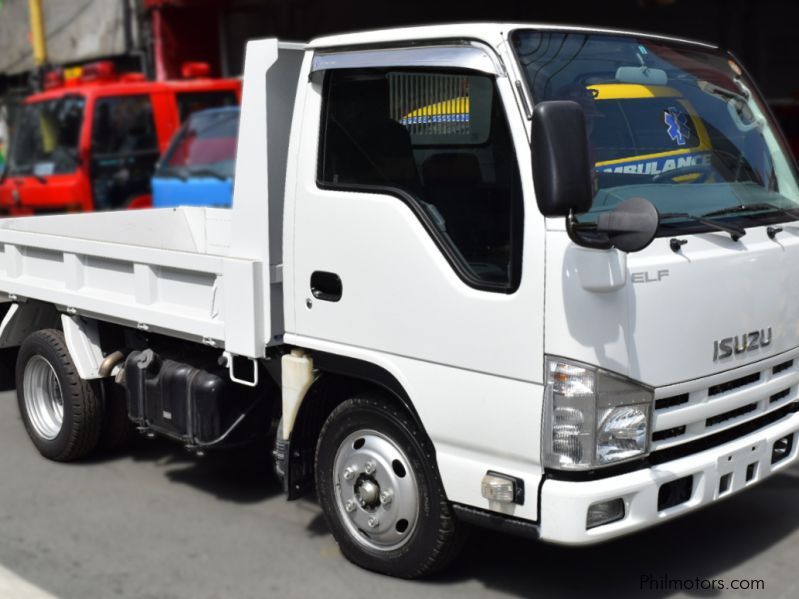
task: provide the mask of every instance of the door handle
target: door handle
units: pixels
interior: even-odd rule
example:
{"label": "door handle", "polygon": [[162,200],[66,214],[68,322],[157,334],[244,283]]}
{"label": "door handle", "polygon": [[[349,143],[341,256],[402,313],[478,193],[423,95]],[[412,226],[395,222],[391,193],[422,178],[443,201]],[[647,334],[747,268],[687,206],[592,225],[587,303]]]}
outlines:
{"label": "door handle", "polygon": [[343,289],[340,277],[334,273],[323,271],[314,271],[311,276],[310,281],[311,294],[317,299],[325,301],[336,302],[341,299]]}

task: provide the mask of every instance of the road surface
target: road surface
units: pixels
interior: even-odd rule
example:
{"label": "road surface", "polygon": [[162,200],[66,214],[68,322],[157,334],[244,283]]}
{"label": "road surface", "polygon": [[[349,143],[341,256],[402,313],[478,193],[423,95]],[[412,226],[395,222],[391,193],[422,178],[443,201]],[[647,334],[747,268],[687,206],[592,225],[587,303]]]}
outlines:
{"label": "road surface", "polygon": [[[270,470],[267,456],[252,452],[195,458],[169,442],[141,440],[127,450],[67,465],[48,462],[37,454],[20,423],[14,392],[0,393],[0,598],[128,599],[339,598],[451,597],[461,599],[476,597],[647,596],[799,597],[799,466],[701,512],[624,539],[589,548],[558,547],[484,531],[474,531],[465,552],[450,570],[431,581],[413,582],[392,579],[361,570],[342,558],[313,500],[286,503]],[[674,581],[697,581],[723,581],[725,591],[675,591]],[[737,580],[763,580],[763,590],[728,590]]]}

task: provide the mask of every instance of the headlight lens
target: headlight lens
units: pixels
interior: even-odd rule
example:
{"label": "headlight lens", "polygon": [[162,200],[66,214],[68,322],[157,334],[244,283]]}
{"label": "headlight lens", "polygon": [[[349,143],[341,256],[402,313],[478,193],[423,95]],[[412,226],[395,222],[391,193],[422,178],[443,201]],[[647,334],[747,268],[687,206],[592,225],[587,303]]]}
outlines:
{"label": "headlight lens", "polygon": [[606,416],[602,418],[598,433],[597,448],[597,456],[599,464],[605,464],[638,456],[646,451],[646,443],[648,435],[648,410],[639,406],[632,406],[609,410]]}
{"label": "headlight lens", "polygon": [[651,408],[654,394],[650,388],[615,374],[591,366],[557,358],[547,358],[546,365],[547,379],[545,417],[545,466],[558,469],[581,470],[607,465],[642,456],[648,451]]}

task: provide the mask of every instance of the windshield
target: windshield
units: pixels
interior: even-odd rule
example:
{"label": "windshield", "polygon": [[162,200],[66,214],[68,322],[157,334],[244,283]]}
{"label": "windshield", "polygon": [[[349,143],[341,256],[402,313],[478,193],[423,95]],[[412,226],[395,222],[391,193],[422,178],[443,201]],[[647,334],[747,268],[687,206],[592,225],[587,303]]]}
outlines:
{"label": "windshield", "polygon": [[645,197],[654,203],[663,217],[662,236],[674,232],[675,227],[708,228],[688,218],[712,215],[745,226],[790,220],[799,217],[799,189],[793,161],[753,84],[730,55],[695,45],[626,36],[580,32],[523,30],[513,33],[512,42],[534,101],[571,100],[582,105],[590,138],[589,150],[595,167],[596,193],[591,210],[581,220],[594,220],[599,212],[610,210],[622,201],[632,197]]}
{"label": "windshield", "polygon": [[42,176],[71,173],[77,169],[79,163],[78,150],[80,135],[83,119],[85,100],[83,96],[71,95],[62,98],[24,105],[19,118],[9,157],[9,174]]}
{"label": "windshield", "polygon": [[164,176],[174,175],[183,178],[194,176],[225,178],[232,178],[234,173],[239,114],[239,110],[223,110],[197,113],[193,115],[176,136],[161,162],[157,175]]}

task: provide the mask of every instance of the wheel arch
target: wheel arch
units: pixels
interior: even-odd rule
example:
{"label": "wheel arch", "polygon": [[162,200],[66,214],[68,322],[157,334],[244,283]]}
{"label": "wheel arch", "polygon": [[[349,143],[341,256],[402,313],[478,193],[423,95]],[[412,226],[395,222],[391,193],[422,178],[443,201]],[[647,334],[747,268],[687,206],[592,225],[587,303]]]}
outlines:
{"label": "wheel arch", "polygon": [[68,350],[81,378],[88,380],[103,377],[97,372],[104,357],[102,350],[96,321],[62,313],[53,304],[35,300],[22,302],[2,305],[0,311],[3,317],[0,326],[0,361],[15,361],[19,348],[27,337],[39,330],[48,329],[55,329],[63,332]]}
{"label": "wheel arch", "polygon": [[281,469],[284,473],[284,487],[290,499],[298,499],[313,488],[314,472],[314,457],[317,441],[323,425],[333,410],[345,400],[356,395],[371,392],[376,392],[406,411],[425,434],[425,428],[405,388],[394,375],[381,366],[364,360],[322,352],[313,352],[314,364],[319,373],[303,398],[292,428],[285,459],[285,463]]}
{"label": "wheel arch", "polygon": [[9,390],[15,388],[15,368],[20,346],[29,335],[39,330],[49,328],[61,328],[61,322],[58,311],[54,305],[34,300],[17,302],[4,302],[0,304],[0,391]]}
{"label": "wheel arch", "polygon": [[19,347],[29,335],[39,330],[50,328],[61,329],[61,321],[59,312],[53,304],[34,300],[4,304],[0,311],[4,315],[0,324],[0,348],[6,348]]}

